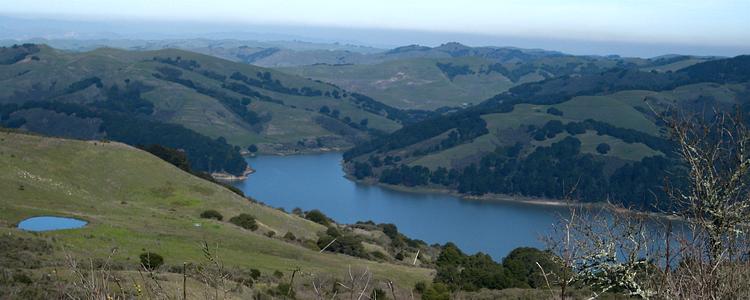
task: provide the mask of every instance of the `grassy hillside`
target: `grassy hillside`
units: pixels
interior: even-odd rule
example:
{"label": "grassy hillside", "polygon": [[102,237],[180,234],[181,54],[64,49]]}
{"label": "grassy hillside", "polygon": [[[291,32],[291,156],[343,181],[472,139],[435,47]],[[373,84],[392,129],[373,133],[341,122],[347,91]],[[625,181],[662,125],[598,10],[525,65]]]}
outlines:
{"label": "grassy hillside", "polygon": [[589,75],[556,77],[541,81],[519,85],[476,106],[408,126],[388,136],[359,146],[345,153],[348,171],[358,178],[390,184],[446,188],[469,194],[503,193],[552,198],[566,197],[566,191],[575,189],[575,197],[587,201],[613,200],[648,209],[654,204],[652,197],[662,191],[659,184],[667,173],[678,177],[679,171],[672,160],[673,151],[664,133],[662,121],[655,115],[673,110],[703,114],[710,119],[713,109],[728,110],[744,107],[750,94],[750,77],[746,67],[750,60],[747,55],[701,63],[673,72],[646,72],[631,68],[622,68]]}
{"label": "grassy hillside", "polygon": [[[379,278],[388,278],[409,287],[419,280],[429,280],[430,270],[420,268],[374,262],[341,255],[321,253],[284,240],[283,236],[289,231],[302,240],[317,240],[317,232],[324,231],[325,227],[298,217],[247,200],[218,185],[199,179],[147,153],[123,144],[57,139],[0,131],[0,188],[3,192],[0,202],[0,222],[2,234],[21,237],[42,237],[53,241],[55,252],[48,257],[48,262],[61,261],[66,253],[84,259],[105,259],[115,247],[119,253],[113,258],[117,264],[134,264],[141,252],[150,251],[163,255],[167,265],[181,266],[183,262],[198,262],[204,259],[200,244],[204,241],[217,248],[218,254],[227,268],[256,268],[266,275],[279,270],[290,276],[289,271],[298,267],[306,274],[344,276],[349,267],[368,268]],[[13,225],[26,218],[41,215],[69,216],[89,221],[85,228],[32,234],[15,229]],[[215,209],[228,218],[241,213],[248,213],[256,217],[260,228],[256,231],[246,230],[226,222],[199,218],[199,214],[206,209]],[[300,275],[299,280],[310,280],[309,275]],[[266,237],[266,232],[275,232],[275,238]]]}
{"label": "grassy hillside", "polygon": [[[367,139],[370,129],[383,132],[389,132],[399,128],[404,120],[397,118],[380,108],[373,108],[373,103],[363,103],[351,97],[350,93],[328,84],[321,83],[263,68],[180,50],[134,51],[103,49],[80,53],[71,53],[40,46],[38,51],[12,63],[0,65],[0,103],[22,105],[31,101],[64,102],[110,110],[114,107],[127,114],[141,113],[144,118],[160,122],[179,125],[211,138],[224,137],[230,144],[242,147],[257,143],[266,144],[269,151],[310,147],[346,147],[361,139]],[[113,99],[112,90],[115,86],[121,90],[134,91],[137,95],[125,94],[119,99]],[[318,113],[323,106],[336,111],[338,115]],[[139,110],[129,107],[127,101],[133,101]],[[367,126],[360,126],[360,121],[367,119]],[[162,73],[168,71],[173,78]]]}
{"label": "grassy hillside", "polygon": [[[344,88],[369,95],[392,106],[407,109],[427,109],[432,110],[442,107],[467,106],[473,104],[479,99],[485,99],[493,95],[506,90],[513,85],[512,81],[500,74],[494,73],[487,74],[477,73],[481,68],[493,62],[480,58],[473,57],[469,58],[440,59],[420,58],[393,60],[377,64],[341,65],[314,65],[279,69],[289,73],[333,83]],[[467,66],[473,74],[462,74],[451,78],[439,69],[437,63]]]}
{"label": "grassy hillside", "polygon": [[333,83],[346,89],[363,93],[392,106],[407,109],[411,108],[432,110],[442,107],[469,106],[518,85],[558,76],[593,74],[617,67],[637,68],[662,72],[678,70],[709,59],[685,56],[652,60],[636,58],[576,56],[552,52],[508,48],[470,47],[455,43],[450,43],[434,48],[413,46],[394,49],[383,54],[372,63],[351,62],[326,63],[278,68],[285,72]]}

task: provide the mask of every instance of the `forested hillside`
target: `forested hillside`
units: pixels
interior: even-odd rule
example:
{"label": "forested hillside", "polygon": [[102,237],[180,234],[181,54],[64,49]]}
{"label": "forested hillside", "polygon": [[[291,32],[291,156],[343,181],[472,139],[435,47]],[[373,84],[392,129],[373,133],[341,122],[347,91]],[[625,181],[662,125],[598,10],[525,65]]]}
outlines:
{"label": "forested hillside", "polygon": [[331,85],[258,67],[179,50],[129,51],[104,48],[82,53],[71,53],[53,49],[43,45],[27,44],[0,49],[0,111],[2,115],[2,126],[55,135],[85,139],[110,139],[136,145],[160,144],[186,151],[197,170],[241,174],[246,165],[239,153],[252,145],[264,152],[290,152],[349,147],[372,136],[387,133],[425,117],[425,113],[402,111]]}
{"label": "forested hillside", "polygon": [[701,63],[673,72],[643,71],[631,68],[617,68],[589,75],[563,76],[517,86],[478,105],[458,112],[430,119],[401,129],[390,135],[356,147],[345,154],[348,170],[354,177],[398,185],[442,187],[473,195],[496,193],[561,199],[572,192],[574,197],[586,201],[602,201],[607,199],[646,209],[652,208],[662,191],[661,184],[667,174],[679,179],[680,169],[674,160],[672,145],[667,141],[659,115],[676,111],[701,113],[710,119],[712,109],[727,110],[738,108],[748,111],[746,105],[750,95],[750,55]]}

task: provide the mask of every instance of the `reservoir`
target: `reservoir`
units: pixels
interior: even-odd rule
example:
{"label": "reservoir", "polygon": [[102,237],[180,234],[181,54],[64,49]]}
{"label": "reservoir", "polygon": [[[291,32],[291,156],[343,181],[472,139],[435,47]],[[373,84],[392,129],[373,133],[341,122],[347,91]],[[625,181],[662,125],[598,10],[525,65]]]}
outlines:
{"label": "reservoir", "polygon": [[350,224],[359,221],[371,220],[377,223],[394,223],[400,231],[411,238],[424,240],[427,244],[453,242],[467,253],[485,252],[497,260],[502,258],[515,248],[523,246],[545,247],[540,238],[548,233],[561,214],[567,213],[567,209],[563,207],[517,203],[508,201],[488,202],[462,199],[453,195],[403,192],[378,186],[359,184],[347,179],[341,167],[341,153],[288,156],[260,156],[246,159],[255,171],[247,180],[235,183],[245,194],[274,207],[280,207],[288,211],[298,207],[304,210],[319,209],[337,222]]}

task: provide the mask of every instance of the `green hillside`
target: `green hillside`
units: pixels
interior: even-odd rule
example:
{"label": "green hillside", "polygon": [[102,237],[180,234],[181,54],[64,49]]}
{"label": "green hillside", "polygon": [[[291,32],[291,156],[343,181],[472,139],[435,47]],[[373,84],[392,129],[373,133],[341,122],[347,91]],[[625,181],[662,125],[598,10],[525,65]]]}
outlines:
{"label": "green hillside", "polygon": [[577,56],[537,50],[524,50],[511,48],[469,47],[456,43],[450,43],[434,48],[416,46],[397,48],[383,54],[372,63],[321,63],[310,65],[278,68],[282,71],[314,79],[333,83],[346,89],[363,93],[387,104],[404,109],[422,109],[433,110],[443,107],[463,107],[471,105],[524,83],[539,81],[558,76],[595,74],[616,67],[638,68],[649,71],[653,70],[661,72],[678,70],[709,59],[684,56],[652,60],[636,58]]}
{"label": "green hillside", "polygon": [[455,190],[467,194],[507,194],[551,198],[563,198],[569,190],[575,190],[575,197],[585,201],[602,201],[606,199],[646,209],[652,208],[654,196],[661,196],[660,183],[667,174],[678,176],[671,145],[666,139],[660,119],[655,115],[674,110],[701,113],[710,119],[712,110],[734,110],[737,106],[747,112],[746,104],[750,95],[749,55],[701,63],[673,72],[645,72],[630,68],[614,69],[596,74],[558,77],[517,86],[476,106],[408,126],[386,137],[363,144],[345,153],[348,172],[359,179],[409,186],[425,186]]}
{"label": "green hillside", "polygon": [[[333,83],[346,89],[363,93],[389,105],[405,109],[427,109],[432,110],[442,107],[467,106],[473,104],[478,99],[485,99],[500,92],[504,91],[513,86],[513,82],[501,74],[496,73],[484,74],[477,71],[493,62],[480,58],[472,57],[468,58],[441,59],[419,58],[392,60],[377,64],[335,65],[323,64],[279,69],[289,73]],[[471,69],[470,73],[453,76],[449,76],[440,70],[437,63],[465,66]],[[530,81],[535,79],[534,75],[529,75]]]}
{"label": "green hillside", "polygon": [[[300,240],[317,240],[317,233],[325,230],[324,226],[245,199],[220,186],[195,177],[147,153],[121,143],[58,139],[8,132],[0,132],[0,188],[3,192],[0,202],[0,225],[3,236],[45,239],[53,244],[53,250],[33,269],[41,272],[64,262],[67,254],[82,259],[106,259],[113,249],[117,249],[113,264],[133,267],[141,252],[150,251],[162,254],[167,266],[181,266],[183,262],[200,262],[205,258],[200,245],[202,241],[217,248],[218,255],[228,269],[258,269],[267,276],[279,269],[289,280],[290,270],[298,267],[304,272],[298,280],[311,281],[310,274],[344,277],[350,266],[357,269],[368,268],[379,278],[387,278],[408,287],[418,280],[429,280],[431,271],[423,268],[364,260],[343,255],[323,253],[303,247],[301,242],[291,242],[282,237],[289,231]],[[25,218],[41,215],[69,216],[89,221],[85,228],[33,234],[17,230],[14,225]],[[257,219],[260,228],[255,231],[246,230],[225,221],[230,217],[246,212]],[[206,209],[215,209],[225,216],[224,222],[198,217]],[[181,277],[167,273],[162,276],[165,284],[181,282]],[[25,263],[29,266],[36,264],[31,255]],[[275,232],[274,238],[267,237],[267,232]]]}
{"label": "green hillside", "polygon": [[[416,119],[411,115],[365,97],[360,97],[334,86],[267,69],[180,50],[130,51],[104,48],[82,53],[69,53],[44,46],[28,45],[2,48],[0,59],[7,57],[0,66],[0,104],[5,126],[49,134],[87,139],[104,138],[135,144],[161,144],[186,150],[203,170],[237,173],[243,170],[229,162],[223,163],[217,157],[227,155],[214,153],[213,165],[201,152],[221,151],[236,152],[231,146],[245,147],[256,143],[263,152],[291,152],[350,147],[355,143],[369,138],[372,133],[391,132]],[[212,149],[195,149],[209,143],[217,143]],[[178,136],[169,141],[163,140],[169,135]],[[136,130],[135,125],[143,125],[142,131]]]}

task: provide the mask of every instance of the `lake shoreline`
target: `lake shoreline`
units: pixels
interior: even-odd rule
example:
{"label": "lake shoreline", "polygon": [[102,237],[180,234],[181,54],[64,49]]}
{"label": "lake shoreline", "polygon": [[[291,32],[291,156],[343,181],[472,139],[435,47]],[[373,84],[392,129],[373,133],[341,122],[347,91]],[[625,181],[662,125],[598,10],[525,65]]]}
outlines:
{"label": "lake shoreline", "polygon": [[449,195],[465,201],[473,201],[493,203],[514,203],[538,206],[559,207],[575,208],[600,209],[609,207],[618,213],[639,216],[643,216],[674,221],[681,220],[680,217],[663,213],[641,211],[615,206],[608,202],[603,202],[587,203],[535,197],[519,196],[500,194],[470,195],[462,194],[454,190],[445,188],[425,187],[409,187],[382,183],[375,180],[362,180],[354,177],[344,170],[345,178],[358,184],[382,187],[390,190],[409,193],[426,194],[438,194]]}

